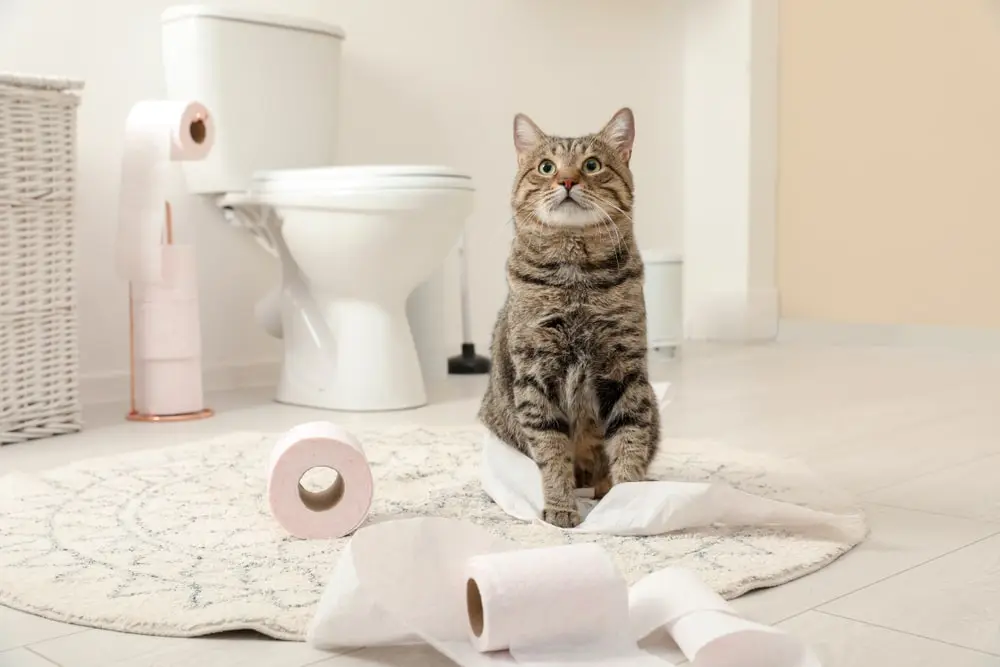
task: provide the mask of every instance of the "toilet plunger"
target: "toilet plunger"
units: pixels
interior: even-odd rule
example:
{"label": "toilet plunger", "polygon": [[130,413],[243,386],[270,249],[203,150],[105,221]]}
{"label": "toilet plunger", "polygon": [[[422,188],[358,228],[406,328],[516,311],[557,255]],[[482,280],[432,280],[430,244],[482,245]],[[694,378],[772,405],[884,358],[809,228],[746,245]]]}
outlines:
{"label": "toilet plunger", "polygon": [[489,373],[491,365],[489,358],[476,354],[474,342],[472,344],[470,303],[467,260],[465,250],[465,238],[463,234],[458,246],[460,270],[462,337],[461,355],[448,358],[448,374],[485,374]]}

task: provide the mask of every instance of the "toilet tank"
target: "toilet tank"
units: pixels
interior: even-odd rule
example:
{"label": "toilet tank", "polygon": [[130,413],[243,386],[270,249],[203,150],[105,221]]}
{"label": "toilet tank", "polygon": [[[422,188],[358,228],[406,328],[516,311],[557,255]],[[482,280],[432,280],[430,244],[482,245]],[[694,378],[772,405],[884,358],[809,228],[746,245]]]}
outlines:
{"label": "toilet tank", "polygon": [[161,16],[163,64],[168,98],[174,100],[195,100],[205,105],[215,123],[215,145],[206,160],[181,163],[188,191],[201,194],[218,194],[248,190],[254,171],[264,170],[321,167],[335,165],[341,55],[344,33],[339,27],[312,20],[204,6],[172,6]]}

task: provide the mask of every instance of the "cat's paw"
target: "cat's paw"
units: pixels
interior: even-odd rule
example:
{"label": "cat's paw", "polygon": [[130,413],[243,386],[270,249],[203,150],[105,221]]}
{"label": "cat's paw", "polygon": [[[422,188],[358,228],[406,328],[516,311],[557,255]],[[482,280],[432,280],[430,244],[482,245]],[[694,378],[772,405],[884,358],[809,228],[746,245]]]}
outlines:
{"label": "cat's paw", "polygon": [[580,513],[576,510],[569,510],[545,508],[542,514],[543,521],[552,525],[563,528],[572,528],[578,526],[581,521]]}
{"label": "cat's paw", "polygon": [[610,477],[604,477],[595,484],[594,489],[594,497],[598,500],[603,499],[610,491],[612,487],[612,483]]}

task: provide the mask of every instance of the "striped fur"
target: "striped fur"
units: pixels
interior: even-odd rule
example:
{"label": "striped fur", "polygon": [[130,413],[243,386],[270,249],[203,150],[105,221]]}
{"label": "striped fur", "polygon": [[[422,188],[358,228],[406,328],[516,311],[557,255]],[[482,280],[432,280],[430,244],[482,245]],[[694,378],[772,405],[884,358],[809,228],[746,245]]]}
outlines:
{"label": "striped fur", "polygon": [[501,440],[530,456],[540,468],[545,501],[543,520],[565,528],[579,524],[574,489],[592,486],[601,497],[615,484],[642,480],[659,444],[660,423],[655,397],[648,378],[643,272],[632,225],[633,182],[629,164],[634,134],[633,112],[622,108],[600,133],[576,138],[549,137],[524,115],[515,117],[514,137],[519,167],[512,192],[515,233],[507,265],[509,292],[496,321],[491,348],[493,367],[479,413],[480,420]]}

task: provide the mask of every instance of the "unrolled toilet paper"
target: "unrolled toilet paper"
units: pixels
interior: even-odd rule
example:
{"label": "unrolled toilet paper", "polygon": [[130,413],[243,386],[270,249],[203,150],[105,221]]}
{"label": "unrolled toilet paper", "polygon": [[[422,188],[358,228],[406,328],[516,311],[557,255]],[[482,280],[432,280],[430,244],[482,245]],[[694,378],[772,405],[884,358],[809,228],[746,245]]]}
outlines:
{"label": "unrolled toilet paper", "polygon": [[820,667],[809,647],[784,632],[743,619],[691,571],[673,567],[645,577],[629,588],[606,552],[594,543],[524,550],[494,536],[479,526],[451,519],[417,518],[370,525],[357,533],[343,553],[324,592],[307,639],[315,647],[333,650],[424,641],[463,667],[503,665],[562,667],[587,664],[611,667],[668,667],[670,663],[641,649],[637,643],[658,628],[665,628],[694,667]]}
{"label": "unrolled toilet paper", "polygon": [[[578,497],[578,504],[583,519],[580,525],[566,531],[571,532],[623,535],[655,535],[716,524],[736,526],[758,526],[771,525],[800,529],[829,527],[852,541],[862,539],[868,530],[862,514],[825,512],[749,494],[722,483],[657,481],[617,484],[598,502]],[[512,517],[545,525],[541,518],[544,503],[541,478],[537,465],[525,455],[487,433],[482,446],[480,472],[482,488],[499,507]]]}
{"label": "unrolled toilet paper", "polygon": [[159,250],[164,232],[169,166],[172,161],[199,160],[207,156],[213,146],[215,129],[209,111],[197,101],[179,101],[147,100],[134,105],[127,118],[121,176],[118,231],[115,252],[118,271],[126,279],[133,282],[157,283],[161,281],[163,268]]}
{"label": "unrolled toilet paper", "polygon": [[[305,539],[326,539],[343,537],[355,531],[367,518],[372,503],[374,486],[371,471],[361,443],[347,430],[335,424],[320,421],[307,423],[294,427],[277,441],[269,461],[267,495],[272,514],[278,523],[293,536]],[[323,491],[311,491],[304,488],[300,481],[307,472],[316,468],[328,468],[337,472],[334,484]]]}
{"label": "unrolled toilet paper", "polygon": [[[572,532],[624,535],[654,535],[717,524],[743,526],[772,525],[798,529],[813,528],[831,528],[853,541],[862,539],[868,530],[863,514],[849,512],[841,514],[819,511],[742,492],[726,484],[667,481],[644,481],[616,485],[599,501],[588,500],[586,491],[580,494],[578,505],[583,519],[580,525],[567,531]],[[525,455],[486,432],[481,451],[480,475],[482,488],[499,507],[514,518],[542,524],[543,497],[541,475],[537,465]],[[669,385],[662,383],[654,386],[661,408],[667,403]]]}

